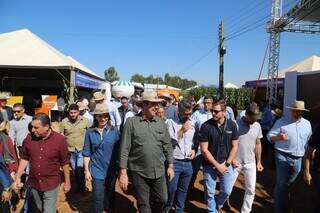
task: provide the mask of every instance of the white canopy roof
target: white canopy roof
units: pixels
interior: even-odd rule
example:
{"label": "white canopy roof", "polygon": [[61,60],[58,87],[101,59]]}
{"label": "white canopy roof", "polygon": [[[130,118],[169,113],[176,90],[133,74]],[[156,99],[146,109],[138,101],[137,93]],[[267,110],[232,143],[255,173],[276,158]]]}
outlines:
{"label": "white canopy roof", "polygon": [[293,71],[302,72],[319,71],[320,69],[320,57],[315,55],[301,61],[286,68],[281,70],[278,72],[278,76],[279,78],[283,78],[285,77],[285,73]]}
{"label": "white canopy roof", "polygon": [[78,69],[84,73],[103,79],[88,68],[83,65],[71,57],[70,56],[66,56],[37,36],[27,29],[24,29],[16,31],[0,34],[0,67],[21,67],[34,68],[69,69]]}
{"label": "white canopy roof", "polygon": [[238,89],[239,87],[234,84],[233,84],[229,82],[230,83],[225,84],[224,88],[231,88]]}

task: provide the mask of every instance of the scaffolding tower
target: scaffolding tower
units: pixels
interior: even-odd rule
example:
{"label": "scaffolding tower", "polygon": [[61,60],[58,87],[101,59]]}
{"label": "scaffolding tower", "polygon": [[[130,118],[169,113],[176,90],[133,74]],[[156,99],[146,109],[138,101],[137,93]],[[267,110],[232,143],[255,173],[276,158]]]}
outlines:
{"label": "scaffolding tower", "polygon": [[278,72],[279,66],[280,44],[280,38],[281,32],[295,32],[311,34],[320,34],[320,0],[302,0],[286,13],[287,14],[282,15],[282,0],[272,0],[271,18],[267,25],[267,31],[270,35],[269,37],[270,41],[269,50],[268,76],[266,96],[269,101],[269,104],[273,103],[277,103],[277,94]]}

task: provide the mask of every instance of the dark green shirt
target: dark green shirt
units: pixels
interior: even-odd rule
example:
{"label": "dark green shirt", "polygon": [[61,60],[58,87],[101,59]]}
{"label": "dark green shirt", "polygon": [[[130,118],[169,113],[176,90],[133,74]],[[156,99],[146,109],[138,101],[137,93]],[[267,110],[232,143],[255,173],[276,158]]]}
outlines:
{"label": "dark green shirt", "polygon": [[165,122],[159,118],[157,116],[150,120],[146,120],[143,116],[134,116],[126,121],[123,131],[120,148],[120,168],[127,169],[137,172],[140,175],[147,178],[158,178],[165,174],[165,169],[164,164],[165,158],[169,163],[173,163],[173,153],[169,135]]}

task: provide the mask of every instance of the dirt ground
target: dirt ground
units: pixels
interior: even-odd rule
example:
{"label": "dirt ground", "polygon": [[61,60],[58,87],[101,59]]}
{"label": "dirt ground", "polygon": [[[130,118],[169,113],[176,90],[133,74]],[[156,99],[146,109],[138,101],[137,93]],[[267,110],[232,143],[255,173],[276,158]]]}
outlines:
{"label": "dirt ground", "polygon": [[[273,212],[272,192],[275,181],[275,174],[273,169],[265,169],[262,173],[257,175],[256,194],[252,212],[262,213],[266,212],[267,213]],[[301,179],[300,176],[291,189],[291,204],[292,212],[297,213],[311,213],[314,205],[317,201],[315,199],[312,187],[306,186]],[[61,190],[58,199],[58,213],[81,212],[85,213],[88,212],[92,212],[91,192],[89,192],[84,196],[80,194],[71,193],[67,198]],[[206,212],[206,206],[204,201],[202,172],[199,172],[193,192],[188,196],[188,200],[186,202],[186,207],[185,212],[191,212],[189,213],[198,212],[196,213]],[[116,188],[116,212],[121,212],[132,213],[137,212],[136,203],[133,195],[133,191],[130,187],[126,195],[122,192],[117,183]],[[236,213],[240,211],[244,192],[243,188],[244,184],[244,179],[242,175],[240,175],[234,187],[230,198],[231,210],[225,211],[226,212],[232,212]],[[22,199],[19,204],[17,212],[21,207]]]}

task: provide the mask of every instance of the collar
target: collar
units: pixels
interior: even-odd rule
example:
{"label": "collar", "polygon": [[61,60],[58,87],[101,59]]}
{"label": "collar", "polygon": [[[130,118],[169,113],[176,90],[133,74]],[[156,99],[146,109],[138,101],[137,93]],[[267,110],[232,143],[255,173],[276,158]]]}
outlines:
{"label": "collar", "polygon": [[14,120],[19,121],[27,119],[26,118],[26,114],[24,112],[24,115],[20,118],[22,119],[17,120],[15,117]]}
{"label": "collar", "polygon": [[150,119],[146,119],[144,115],[141,115],[140,117],[140,121],[156,121],[156,116],[154,116]]}

